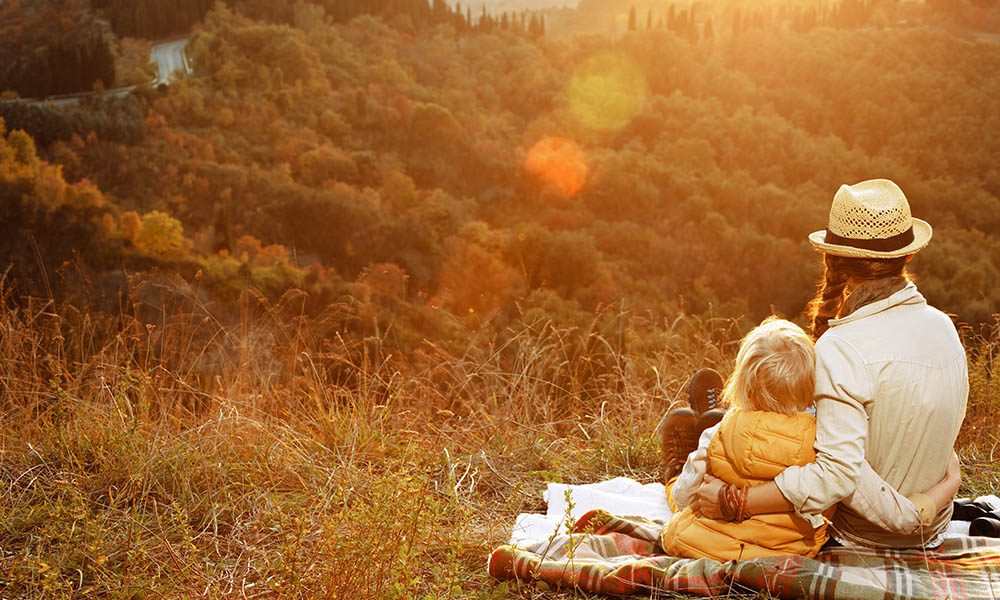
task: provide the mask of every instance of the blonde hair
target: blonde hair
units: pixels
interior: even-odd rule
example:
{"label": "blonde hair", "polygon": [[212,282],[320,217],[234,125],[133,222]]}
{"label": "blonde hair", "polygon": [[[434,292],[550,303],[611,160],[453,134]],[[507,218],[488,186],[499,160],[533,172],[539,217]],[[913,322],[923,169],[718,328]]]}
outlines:
{"label": "blonde hair", "polygon": [[800,327],[786,320],[770,317],[743,337],[737,356],[734,369],[725,386],[724,397],[729,404],[748,410],[766,411],[784,414],[793,414],[813,404],[815,361],[815,352],[812,340]]}

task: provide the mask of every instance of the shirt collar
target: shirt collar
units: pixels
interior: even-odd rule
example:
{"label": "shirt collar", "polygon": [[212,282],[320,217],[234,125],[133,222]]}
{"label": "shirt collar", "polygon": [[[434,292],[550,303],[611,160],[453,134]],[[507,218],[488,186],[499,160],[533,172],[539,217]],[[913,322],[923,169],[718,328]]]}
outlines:
{"label": "shirt collar", "polygon": [[896,306],[905,305],[909,305],[926,304],[926,300],[918,290],[913,282],[907,282],[903,288],[884,299],[874,302],[868,304],[859,308],[850,314],[840,318],[830,320],[828,324],[832,327],[837,325],[850,322],[885,311]]}

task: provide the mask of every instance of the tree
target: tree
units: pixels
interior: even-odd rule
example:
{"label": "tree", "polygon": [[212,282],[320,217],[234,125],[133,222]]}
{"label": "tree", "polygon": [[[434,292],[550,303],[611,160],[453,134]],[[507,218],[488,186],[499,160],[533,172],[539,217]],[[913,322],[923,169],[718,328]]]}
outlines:
{"label": "tree", "polygon": [[187,242],[183,235],[183,226],[177,219],[161,211],[152,211],[143,216],[134,240],[135,248],[145,254],[159,258],[175,259],[179,257],[185,249]]}
{"label": "tree", "polygon": [[637,30],[637,19],[636,10],[635,6],[631,6],[629,10],[628,19],[628,31],[633,32]]}
{"label": "tree", "polygon": [[298,176],[310,186],[317,186],[329,180],[352,182],[356,182],[359,176],[359,172],[356,162],[342,150],[328,145],[322,145],[300,155],[296,164]]}

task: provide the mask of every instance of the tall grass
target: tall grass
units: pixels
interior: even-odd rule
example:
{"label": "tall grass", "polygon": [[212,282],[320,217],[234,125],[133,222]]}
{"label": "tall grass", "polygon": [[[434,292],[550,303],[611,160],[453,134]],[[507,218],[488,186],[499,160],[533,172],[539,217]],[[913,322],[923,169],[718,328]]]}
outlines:
{"label": "tall grass", "polygon": [[[589,328],[567,328],[528,320],[518,329],[496,334],[473,330],[464,344],[425,345],[405,359],[388,351],[382,339],[318,333],[323,316],[306,318],[299,293],[289,292],[278,303],[247,293],[230,323],[203,302],[198,289],[178,280],[135,282],[118,315],[101,316],[47,300],[20,298],[0,282],[0,568],[0,595],[6,597],[99,595],[113,597],[534,597],[540,593],[530,586],[495,585],[485,577],[485,555],[506,538],[516,513],[540,509],[544,480],[589,481],[618,474],[654,481],[659,467],[652,430],[691,370],[704,364],[726,370],[746,322],[688,317],[661,323],[614,313],[598,314]],[[991,374],[998,341],[996,327],[985,335],[967,335],[973,372],[969,422],[961,439],[973,476],[966,491],[997,489],[996,451],[1000,393]]]}

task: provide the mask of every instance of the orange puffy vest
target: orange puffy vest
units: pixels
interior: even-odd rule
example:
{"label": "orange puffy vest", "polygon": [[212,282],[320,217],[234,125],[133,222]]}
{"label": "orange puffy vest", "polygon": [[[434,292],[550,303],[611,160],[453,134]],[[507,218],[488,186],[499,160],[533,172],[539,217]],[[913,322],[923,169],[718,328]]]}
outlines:
{"label": "orange puffy vest", "polygon": [[[815,417],[807,412],[789,415],[760,411],[748,411],[730,407],[723,419],[719,430],[713,438],[708,449],[709,473],[729,484],[756,486],[772,481],[786,467],[794,465],[802,466],[814,461]],[[661,544],[666,553],[673,556],[695,558],[706,557],[721,561],[784,555],[815,556],[827,539],[826,525],[814,530],[810,524],[791,512],[754,516],[740,523],[734,523],[712,520],[686,508],[673,517],[661,532]]]}

